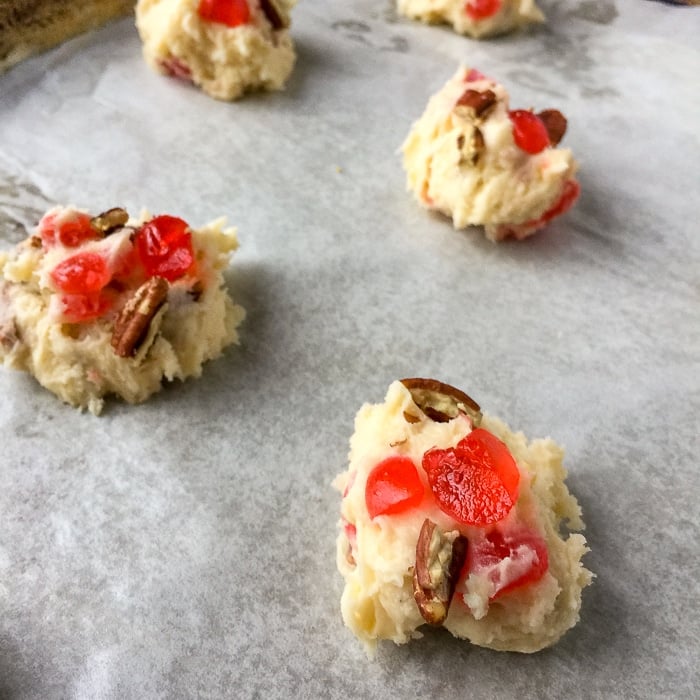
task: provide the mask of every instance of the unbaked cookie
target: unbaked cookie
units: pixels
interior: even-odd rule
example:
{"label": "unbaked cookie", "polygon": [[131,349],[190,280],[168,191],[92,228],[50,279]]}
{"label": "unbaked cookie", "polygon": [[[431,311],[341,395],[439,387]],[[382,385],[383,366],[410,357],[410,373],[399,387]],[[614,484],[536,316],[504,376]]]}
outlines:
{"label": "unbaked cookie", "polygon": [[522,433],[514,433],[500,420],[482,414],[478,405],[463,392],[432,379],[408,379],[392,383],[383,404],[363,406],[357,415],[350,445],[349,468],[334,481],[342,494],[341,525],[337,545],[337,565],[346,582],[340,605],[345,623],[371,652],[382,639],[403,643],[420,636],[420,627],[426,623],[445,627],[455,636],[492,649],[533,653],[555,642],[578,621],[582,590],[593,576],[580,562],[587,549],[584,536],[567,532],[584,528],[579,506],[564,484],[563,451],[549,438],[528,442]]}
{"label": "unbaked cookie", "polygon": [[533,0],[398,0],[398,11],[408,17],[428,23],[446,23],[451,25],[456,32],[478,38],[492,36],[509,32],[526,25],[544,21],[544,15]]}
{"label": "unbaked cookie", "polygon": [[296,56],[288,29],[290,22],[290,12],[295,0],[139,0],[136,6],[136,24],[143,43],[143,54],[148,64],[158,72],[192,82],[214,98],[233,101],[247,91],[259,89],[276,90],[282,88],[293,67]]}
{"label": "unbaked cookie", "polygon": [[140,403],[160,389],[163,381],[201,375],[203,362],[220,355],[225,346],[237,341],[236,329],[246,313],[232,301],[225,289],[222,273],[238,244],[235,229],[225,228],[223,218],[196,230],[180,218],[164,215],[132,222],[124,209],[115,208],[95,217],[73,207],[57,207],[44,214],[35,233],[10,252],[0,255],[0,363],[30,372],[44,386],[69,404],[100,414],[106,395],[116,395],[131,403]]}
{"label": "unbaked cookie", "polygon": [[98,27],[112,20],[133,13],[134,0],[84,0],[80,2],[73,0],[3,0],[0,4],[0,72],[30,56],[50,48],[76,35]]}
{"label": "unbaked cookie", "polygon": [[413,126],[402,147],[408,187],[424,207],[439,211],[451,217],[456,228],[477,225],[484,226],[487,237],[495,241],[510,236],[520,239],[530,235],[570,208],[579,196],[579,185],[575,178],[578,165],[569,149],[556,148],[566,132],[567,121],[560,111],[549,109],[536,114],[527,110],[510,110],[508,94],[503,86],[475,70],[462,67],[429,101],[424,113]]}

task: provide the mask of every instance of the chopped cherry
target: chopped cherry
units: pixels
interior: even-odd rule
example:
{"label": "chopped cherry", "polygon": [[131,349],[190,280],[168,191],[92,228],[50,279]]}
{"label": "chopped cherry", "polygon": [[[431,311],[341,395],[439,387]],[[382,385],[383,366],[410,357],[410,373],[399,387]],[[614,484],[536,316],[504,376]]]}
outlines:
{"label": "chopped cherry", "polygon": [[570,209],[578,198],[580,191],[580,187],[577,181],[573,180],[568,180],[563,187],[562,193],[558,201],[546,212],[536,222],[543,224],[561,215]]}
{"label": "chopped cherry", "polygon": [[46,213],[39,222],[39,233],[44,247],[48,248],[58,244],[68,247],[76,247],[86,240],[97,238],[99,234],[90,224],[91,219],[89,215],[72,209],[55,209]]}
{"label": "chopped cherry", "polygon": [[465,77],[465,82],[473,82],[487,79],[485,78],[487,77],[478,70],[474,68],[470,68]]}
{"label": "chopped cherry", "polygon": [[489,599],[493,600],[515,589],[539,581],[548,570],[548,553],[545,541],[533,532],[502,533],[493,530],[480,540],[470,540],[467,555],[466,570],[467,574],[486,575],[492,586]]}
{"label": "chopped cherry", "polygon": [[161,60],[160,64],[163,69],[169,76],[186,81],[192,81],[192,72],[188,65],[174,56],[170,55],[166,58]]}
{"label": "chopped cherry", "polygon": [[251,20],[250,10],[246,0],[200,0],[198,7],[198,14],[204,20],[224,24],[229,27],[236,27],[247,23]]}
{"label": "chopped cherry", "polygon": [[441,510],[459,522],[470,525],[484,526],[501,521],[507,516],[517,499],[520,472],[506,445],[486,430],[477,428],[460,441],[455,448],[442,449],[434,448],[424,454],[422,463],[428,477],[430,487]]}
{"label": "chopped cherry", "polygon": [[69,323],[80,323],[93,320],[102,316],[112,307],[113,302],[113,298],[106,294],[98,292],[94,294],[71,294],[57,295],[57,309],[61,321]]}
{"label": "chopped cherry", "polygon": [[420,504],[424,494],[424,487],[413,461],[409,457],[392,456],[377,464],[368,475],[365,490],[365,501],[369,516],[373,519],[379,515],[391,515],[403,512]]}
{"label": "chopped cherry", "polygon": [[513,135],[516,145],[525,152],[532,154],[536,154],[540,152],[550,145],[550,139],[545,124],[539,117],[529,110],[515,110],[508,112],[513,126]]}
{"label": "chopped cherry", "polygon": [[106,262],[102,256],[93,252],[82,252],[65,259],[57,265],[50,273],[51,279],[58,289],[69,294],[91,294],[99,291],[109,283],[111,277]]}
{"label": "chopped cherry", "polygon": [[501,0],[469,0],[466,4],[464,10],[467,15],[472,19],[478,21],[495,15],[499,10],[501,6]]}
{"label": "chopped cherry", "polygon": [[138,253],[147,275],[163,277],[169,281],[173,281],[183,276],[192,269],[194,262],[194,256],[191,237],[188,224],[184,220],[172,216],[165,215],[155,217],[143,225],[136,234],[136,245]]}

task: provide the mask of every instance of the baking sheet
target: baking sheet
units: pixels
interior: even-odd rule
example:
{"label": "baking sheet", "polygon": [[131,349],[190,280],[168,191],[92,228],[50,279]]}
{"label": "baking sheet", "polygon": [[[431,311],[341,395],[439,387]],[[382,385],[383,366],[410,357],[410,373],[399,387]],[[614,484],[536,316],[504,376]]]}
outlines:
{"label": "baking sheet", "polygon": [[[233,295],[248,311],[240,345],[207,366],[201,379],[170,386],[141,407],[111,402],[101,418],[73,411],[20,372],[0,370],[0,698],[395,697],[693,697],[700,682],[698,434],[700,399],[700,86],[700,10],[646,2],[595,0],[542,2],[549,24],[520,34],[481,43],[397,17],[391,2],[302,0],[292,18],[299,59],[286,91],[223,104],[147,70],[130,19],[72,41],[0,76],[0,241],[7,248],[53,203],[73,203],[97,212],[113,206],[176,214],[197,225],[223,214],[238,227],[241,247],[227,276]],[[344,466],[355,412],[364,401],[380,401],[393,378],[430,375],[466,389],[483,407],[532,437],[550,435],[566,447],[570,487],[583,505],[591,551],[585,562],[598,576],[584,594],[581,622],[552,649],[530,656],[485,651],[433,630],[406,647],[384,644],[371,662],[339,618],[340,579],[333,562],[339,499],[329,482]],[[456,233],[445,219],[425,213],[405,191],[398,149],[415,117],[461,61],[499,78],[510,89],[512,106],[557,107],[569,117],[568,144],[581,162],[582,197],[573,211],[530,240],[492,245],[477,229]]]}

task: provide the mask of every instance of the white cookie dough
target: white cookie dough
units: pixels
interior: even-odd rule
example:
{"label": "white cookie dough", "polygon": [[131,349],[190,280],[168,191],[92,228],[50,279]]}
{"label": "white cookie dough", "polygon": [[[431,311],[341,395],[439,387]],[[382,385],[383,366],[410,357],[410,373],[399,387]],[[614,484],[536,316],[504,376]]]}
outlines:
{"label": "white cookie dough", "polygon": [[48,49],[81,33],[97,28],[110,21],[133,13],[134,0],[84,0],[80,3],[73,0],[4,0],[0,4],[0,73],[27,57]]}
{"label": "white cookie dough", "polygon": [[578,167],[570,150],[555,147],[566,128],[566,119],[555,109],[539,113],[538,120],[549,145],[534,153],[525,151],[515,141],[513,116],[525,110],[510,111],[508,94],[503,86],[473,69],[461,67],[443,88],[430,99],[424,113],[413,126],[402,147],[408,187],[423,207],[441,212],[452,218],[455,229],[471,225],[484,226],[487,237],[495,241],[511,235],[519,239],[530,235],[567,210],[577,198],[580,188],[574,177]]}
{"label": "white cookie dough", "polygon": [[228,26],[222,22],[203,19],[198,12],[199,0],[139,0],[136,6],[136,25],[143,42],[143,54],[148,64],[158,72],[191,81],[212,97],[223,100],[234,100],[245,92],[258,89],[275,90],[281,89],[292,70],[296,56],[288,29],[293,0],[239,0],[248,16],[247,21],[237,26]]}
{"label": "white cookie dough", "polygon": [[[454,635],[486,648],[530,653],[554,643],[578,621],[582,590],[593,577],[580,561],[588,550],[584,536],[567,532],[583,528],[578,503],[564,485],[563,450],[548,438],[528,442],[522,433],[513,433],[502,421],[449,401],[449,410],[421,398],[414,387],[410,391],[403,382],[431,382],[435,380],[404,380],[391,384],[383,404],[362,406],[355,420],[355,432],[351,439],[348,470],[337,477],[334,485],[343,494],[336,563],[346,582],[341,603],[344,622],[372,653],[380,639],[401,644],[421,636],[420,629],[427,619],[420,611],[413,578],[418,567],[420,533],[427,519],[447,535],[443,543],[466,537],[466,560],[457,568],[443,626]],[[437,502],[426,473],[424,455],[434,448],[452,448],[479,426],[504,442],[517,466],[520,479],[515,500],[506,517],[485,526],[459,522]],[[388,457],[409,458],[420,477],[418,500],[409,508],[396,513],[370,515],[373,470]],[[496,562],[477,554],[489,539],[520,543]],[[530,569],[540,572],[526,583],[512,584]],[[446,414],[436,419],[435,407]],[[512,587],[499,593],[509,581]]]}
{"label": "white cookie dough", "polygon": [[544,21],[545,17],[533,0],[398,0],[398,9],[400,13],[410,18],[431,24],[442,23],[450,24],[456,32],[476,38],[482,38],[507,33],[525,25]]}
{"label": "white cookie dough", "polygon": [[[163,381],[200,376],[204,362],[220,355],[225,346],[238,341],[236,329],[246,314],[227,294],[222,273],[238,244],[235,229],[225,227],[223,218],[194,231],[179,218],[190,244],[174,247],[158,261],[158,270],[149,269],[139,249],[146,226],[173,217],[157,217],[128,222],[125,210],[115,210],[124,223],[84,238],[89,215],[72,207],[56,207],[45,215],[35,233],[8,253],[0,254],[0,364],[32,373],[39,383],[70,405],[99,414],[108,395],[115,395],[130,403],[140,403],[161,388]],[[64,271],[85,265],[85,260],[98,261],[93,267],[98,270],[71,277]],[[90,284],[88,293],[73,287],[77,284]],[[83,232],[72,241],[70,230]],[[67,234],[54,235],[60,225]],[[134,307],[137,296],[142,302]],[[56,271],[63,271],[60,280]]]}

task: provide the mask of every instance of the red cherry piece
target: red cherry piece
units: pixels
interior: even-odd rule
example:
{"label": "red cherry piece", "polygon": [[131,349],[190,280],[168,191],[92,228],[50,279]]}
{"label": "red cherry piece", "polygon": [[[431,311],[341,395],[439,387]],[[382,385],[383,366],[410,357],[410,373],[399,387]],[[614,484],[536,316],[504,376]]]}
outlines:
{"label": "red cherry piece", "polygon": [[476,69],[472,68],[467,72],[465,78],[465,82],[473,82],[487,79],[486,76]]}
{"label": "red cherry piece", "polygon": [[501,6],[501,0],[470,0],[466,4],[464,10],[467,15],[472,19],[478,21],[492,16],[498,12]]}
{"label": "red cherry piece", "polygon": [[98,292],[110,282],[110,274],[104,259],[101,255],[91,252],[83,252],[74,255],[64,260],[53,269],[50,274],[51,279],[58,289],[69,294],[89,294]]}
{"label": "red cherry piece", "polygon": [[249,6],[245,0],[200,0],[198,7],[198,14],[204,20],[223,24],[229,27],[236,27],[248,23],[251,19]]}
{"label": "red cherry piece", "polygon": [[434,448],[424,454],[422,463],[428,477],[430,487],[441,510],[463,524],[483,526],[501,521],[508,515],[516,501],[520,476],[518,468],[506,445],[486,430],[477,428],[460,441],[455,448],[442,449]]}
{"label": "red cherry piece", "polygon": [[102,316],[112,307],[113,301],[112,297],[106,295],[101,293],[87,295],[79,294],[69,294],[61,295],[58,300],[58,304],[61,314],[61,320],[68,323],[80,323],[89,321]]}
{"label": "red cherry piece", "polygon": [[550,145],[550,139],[546,128],[542,120],[532,112],[527,110],[514,110],[509,112],[509,116],[513,126],[513,134],[516,145],[525,152],[532,154],[536,154],[540,152]]}
{"label": "red cherry piece", "polygon": [[72,210],[64,210],[62,211],[51,211],[44,215],[39,223],[39,232],[44,248],[48,248],[58,244],[68,247],[76,247],[86,240],[97,238],[98,234],[90,225],[91,217],[84,213]]}
{"label": "red cherry piece", "polygon": [[186,81],[192,82],[192,74],[189,66],[174,56],[170,55],[168,58],[160,60],[160,64],[163,69],[169,76]]}
{"label": "red cherry piece", "polygon": [[155,217],[141,227],[136,236],[136,245],[138,253],[147,275],[163,277],[169,281],[173,281],[185,275],[194,265],[194,255],[189,227],[185,221],[176,217],[164,215]]}
{"label": "red cherry piece", "polygon": [[548,570],[548,553],[545,541],[533,532],[502,533],[497,531],[491,531],[484,539],[477,541],[470,540],[467,556],[466,568],[467,574],[485,574],[493,586],[489,599],[493,600],[513,590],[539,581]]}
{"label": "red cherry piece", "polygon": [[406,457],[394,456],[386,459],[375,466],[369,474],[366,482],[365,493],[365,501],[369,516],[373,519],[379,515],[391,515],[403,512],[420,504],[424,494],[424,487],[417,470],[411,459]]}

